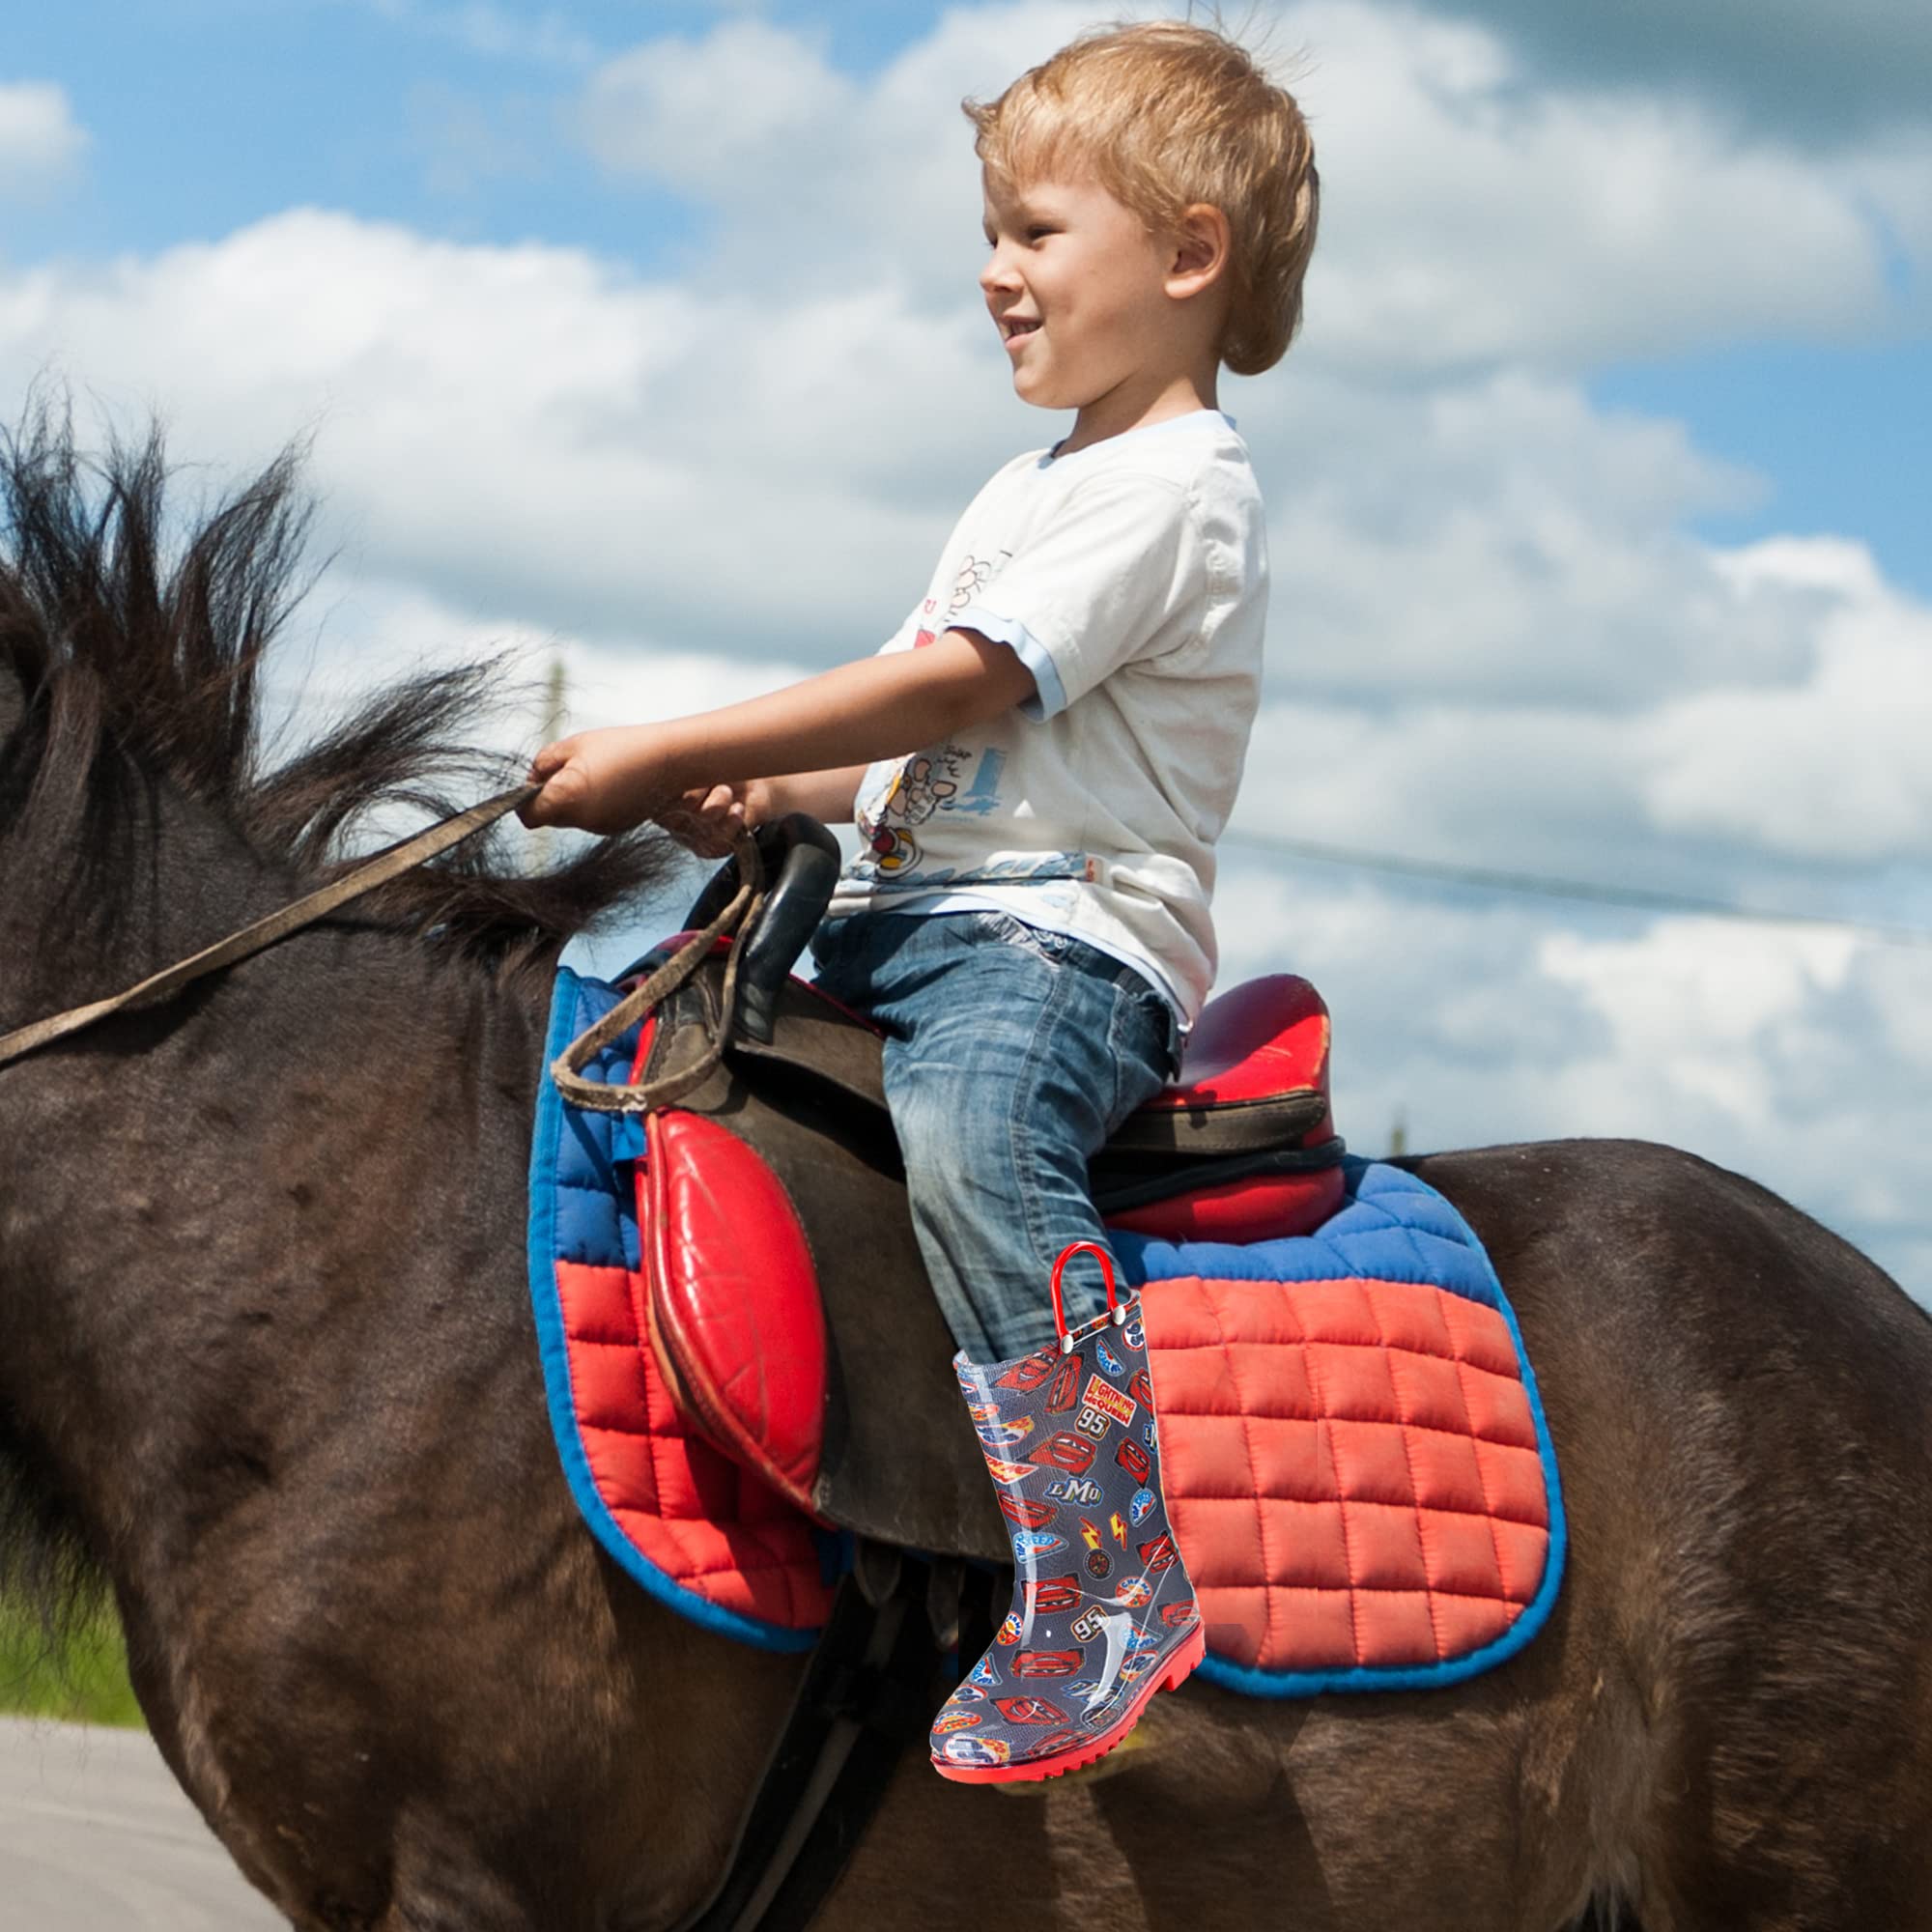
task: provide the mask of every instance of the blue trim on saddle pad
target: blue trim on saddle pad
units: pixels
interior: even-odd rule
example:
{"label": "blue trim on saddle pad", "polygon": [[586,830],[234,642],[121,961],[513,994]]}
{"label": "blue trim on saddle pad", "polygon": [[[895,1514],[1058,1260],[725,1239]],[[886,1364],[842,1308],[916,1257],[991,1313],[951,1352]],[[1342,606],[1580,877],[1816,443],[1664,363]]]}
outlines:
{"label": "blue trim on saddle pad", "polygon": [[[562,1101],[549,1069],[567,1045],[618,1003],[618,989],[559,966],[545,1047],[529,1177],[528,1266],[550,1419],[569,1488],[582,1516],[606,1550],[645,1590],[680,1614],[718,1633],[770,1650],[796,1652],[813,1647],[816,1630],[796,1631],[721,1607],[686,1589],[642,1554],[615,1520],[597,1488],[580,1434],[554,1263],[558,1258],[609,1265],[620,1257],[632,1269],[639,1266],[639,1237],[628,1191],[616,1185],[615,1166],[643,1154],[642,1118],[583,1111]],[[593,1080],[625,1082],[637,1051],[639,1028],[632,1027],[588,1063],[583,1073]]]}
{"label": "blue trim on saddle pad", "polygon": [[1476,1651],[1429,1665],[1321,1671],[1271,1671],[1242,1666],[1209,1654],[1197,1668],[1199,1675],[1224,1688],[1275,1698],[1305,1697],[1331,1691],[1394,1691],[1439,1688],[1472,1677],[1505,1661],[1532,1640],[1547,1622],[1559,1591],[1567,1551],[1567,1525],[1554,1449],[1532,1366],[1513,1309],[1479,1237],[1450,1202],[1414,1175],[1389,1165],[1350,1157],[1344,1161],[1345,1206],[1315,1234],[1249,1243],[1176,1242],[1114,1229],[1108,1235],[1127,1286],[1189,1275],[1211,1279],[1285,1282],[1364,1278],[1431,1285],[1498,1310],[1508,1327],[1536,1434],[1548,1505],[1548,1542],[1544,1573],[1535,1596],[1502,1635]]}

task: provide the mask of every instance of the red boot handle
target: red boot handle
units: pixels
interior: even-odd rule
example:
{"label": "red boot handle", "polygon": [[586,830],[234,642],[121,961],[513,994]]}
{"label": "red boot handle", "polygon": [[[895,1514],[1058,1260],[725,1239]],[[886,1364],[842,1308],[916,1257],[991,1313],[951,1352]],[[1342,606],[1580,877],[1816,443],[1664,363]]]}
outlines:
{"label": "red boot handle", "polygon": [[1083,1240],[1069,1244],[1059,1256],[1052,1270],[1050,1288],[1057,1330],[1063,1354],[1071,1352],[1073,1345],[1066,1329],[1061,1285],[1061,1274],[1069,1257],[1084,1250],[1098,1258],[1104,1273],[1109,1313],[1116,1326],[1124,1324],[1127,1310],[1118,1300],[1111,1255],[1099,1244]]}

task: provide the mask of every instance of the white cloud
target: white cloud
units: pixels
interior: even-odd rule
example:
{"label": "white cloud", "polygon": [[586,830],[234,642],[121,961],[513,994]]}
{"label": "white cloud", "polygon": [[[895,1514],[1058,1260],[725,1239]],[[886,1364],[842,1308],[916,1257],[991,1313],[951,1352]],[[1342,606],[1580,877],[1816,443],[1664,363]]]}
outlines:
{"label": "white cloud", "polygon": [[672,37],[644,43],[603,64],[586,89],[583,110],[586,139],[604,165],[710,197],[727,184],[755,179],[771,185],[795,175],[802,152],[811,156],[825,131],[844,125],[863,104],[862,88],[827,64],[823,34],[809,38],[750,17],[726,22],[699,41]]}
{"label": "white cloud", "polygon": [[1269,706],[1258,722],[1233,823],[1237,829],[1452,860],[1481,854],[1483,864],[1544,871],[1581,868],[1577,855],[1611,847],[1634,815],[1631,782],[1624,771],[1630,730],[1613,718],[1574,710],[1433,705],[1401,708],[1290,703]]}
{"label": "white cloud", "polygon": [[446,603],[412,582],[366,577],[326,581],[306,617],[276,653],[274,694],[278,708],[292,715],[300,707],[325,708],[408,670],[504,659],[503,703],[484,741],[508,750],[532,750],[542,737],[552,666],[564,668],[565,732],[618,722],[650,722],[724,705],[796,682],[810,673],[808,666],[773,658],[727,657],[715,653],[610,647],[573,634],[510,618],[488,619]]}
{"label": "white cloud", "polygon": [[573,25],[565,12],[549,8],[532,14],[486,0],[464,0],[464,4],[446,5],[428,4],[428,0],[361,0],[373,13],[396,24],[484,56],[540,66],[582,69],[596,59],[596,44]]}
{"label": "white cloud", "polygon": [[1839,932],[1768,933],[1712,922],[1667,920],[1634,940],[1591,943],[1567,930],[1547,934],[1536,950],[1537,964],[1548,979],[1578,989],[1588,1009],[1608,1023],[1601,1053],[1576,1056],[1572,1066],[1548,1069],[1566,1102],[1576,1106],[1587,1091],[1589,1110],[1613,1132],[1650,1133],[1660,1108],[1717,1114],[1727,1131],[1751,1140],[1779,1116],[1776,1053],[1764,1051],[1768,1037],[1789,1029],[1808,1005],[1841,993],[1860,941]]}
{"label": "white cloud", "polygon": [[1580,1136],[1632,1136],[1684,1148],[1749,1175],[1866,1249],[1932,1305],[1932,1233],[1924,1219],[1923,1100],[1932,1073],[1923,952],[1863,944],[1841,934],[1767,931],[1713,922],[1471,901],[1344,884],[1316,867],[1266,867],[1236,854],[1215,895],[1223,987],[1263,973],[1295,971],[1314,980],[1332,1009],[1337,1128],[1358,1152],[1381,1151],[1399,1120],[1414,1151]]}
{"label": "white cloud", "polygon": [[[1507,555],[1508,518],[1478,505],[1445,552],[1468,593],[1442,599],[1443,564],[1431,548],[1362,542],[1358,524],[1333,530],[1331,576],[1309,555],[1298,574],[1321,606],[1313,621],[1296,592],[1276,601],[1276,671],[1234,821],[1240,828],[1678,891],[1797,910],[1848,908],[1846,867],[1921,866],[1932,838],[1932,764],[1922,750],[1932,708],[1932,612],[1886,585],[1861,548],[1786,539],[1727,554],[1679,543],[1669,569],[1632,577],[1623,605],[1571,624],[1563,611],[1589,591]],[[1339,668],[1295,684],[1295,670],[1324,647],[1377,660],[1349,692]],[[1575,504],[1607,582],[1624,552]],[[1865,912],[1882,923],[1910,923],[1875,879]],[[1538,641],[1553,662],[1512,690],[1511,669]]]}
{"label": "white cloud", "polygon": [[1814,144],[1843,139],[1848,133],[1918,120],[1932,95],[1932,14],[1891,0],[1847,0],[1826,12],[1804,0],[1702,0],[1691,14],[1673,0],[1623,0],[1615,7],[1552,7],[1548,0],[1441,0],[1440,12],[1462,19],[1487,19],[1533,53],[1538,78],[1587,76],[1594,85],[1639,86],[1653,92],[1693,92],[1784,133],[1797,132]]}
{"label": "white cloud", "polygon": [[1233,406],[1259,456],[1271,501],[1270,552],[1278,615],[1276,679],[1302,691],[1544,705],[1563,700],[1624,713],[1651,705],[1660,693],[1793,667],[1804,658],[1802,601],[1786,591],[1743,589],[1715,572],[1710,551],[1679,534],[1684,519],[1747,501],[1753,480],[1691,448],[1680,424],[1598,413],[1576,385],[1516,370],[1423,389],[1304,374],[1291,394],[1249,384]]}
{"label": "white cloud", "polygon": [[1932,837],[1932,760],[1926,756],[1927,724],[1932,723],[1932,611],[1890,593],[1861,546],[1785,539],[1750,548],[1733,560],[1741,582],[1835,587],[1813,628],[1811,660],[1802,677],[1689,696],[1664,704],[1645,730],[1653,755],[1645,801],[1654,822],[1666,831],[1730,837],[1808,858],[1868,862],[1895,855],[1923,855]]}
{"label": "white cloud", "polygon": [[88,132],[76,122],[66,89],[47,82],[0,82],[0,199],[36,194],[70,172],[88,146]]}
{"label": "white cloud", "polygon": [[63,264],[0,276],[0,379],[19,387],[50,360],[126,419],[154,402],[193,431],[194,454],[254,460],[271,438],[313,421],[320,429],[315,469],[356,570],[427,582],[473,607],[646,645],[776,652],[826,664],[867,652],[895,629],[919,593],[953,514],[1029,427],[995,366],[996,342],[913,317],[893,289],[783,302],[756,292],[705,298],[672,284],[643,284],[582,251],[532,244],[507,248],[432,242],[397,227],[301,209],[206,243],[94,269]]}
{"label": "white cloud", "polygon": [[1309,336],[1347,366],[1422,372],[1512,359],[1552,367],[1675,353],[1754,328],[1840,335],[1886,308],[1883,241],[1848,166],[1791,146],[1746,139],[1694,99],[1532,87],[1506,44],[1482,29],[1402,8],[1319,1],[1287,16],[1321,48],[1321,66],[1299,92],[1314,126],[1324,185],[1323,233],[1310,285]]}
{"label": "white cloud", "polygon": [[801,298],[890,286],[920,315],[970,315],[990,334],[976,280],[982,249],[980,177],[962,98],[989,98],[1094,19],[1081,0],[1023,0],[1023,4],[954,8],[874,74],[857,80],[831,66],[823,39],[757,20],[728,19],[701,40],[653,39],[605,64],[585,91],[579,118],[584,142],[612,173],[688,195],[712,213],[702,259],[692,265],[693,285],[706,290],[782,287]]}
{"label": "white cloud", "polygon": [[[1407,7],[1310,0],[1264,21],[1315,132],[1324,204],[1299,358],[1382,381],[1519,362],[1568,370],[1612,357],[1674,354],[1754,329],[1843,336],[1887,311],[1888,248],[1932,258],[1922,212],[1932,197],[1932,149],[1887,135],[1830,156],[1741,133],[1728,117],[1688,96],[1663,100],[1626,89],[1535,88],[1502,38]],[[911,279],[923,305],[970,307],[979,185],[961,95],[988,97],[1092,20],[1089,9],[1030,3],[955,10],[873,76],[857,80],[831,68],[821,42],[758,20],[727,20],[702,40],[654,39],[603,65],[584,95],[583,135],[606,165],[695,196],[716,214],[702,275],[726,282],[755,275],[807,289],[883,277]]]}

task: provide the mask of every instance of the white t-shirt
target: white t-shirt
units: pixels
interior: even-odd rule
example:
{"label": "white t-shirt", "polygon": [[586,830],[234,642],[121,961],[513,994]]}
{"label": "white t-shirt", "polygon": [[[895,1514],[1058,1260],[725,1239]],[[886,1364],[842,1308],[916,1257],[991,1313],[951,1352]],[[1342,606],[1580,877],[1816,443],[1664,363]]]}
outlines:
{"label": "white t-shirt", "polygon": [[965,510],[942,554],[927,595],[879,654],[918,647],[957,627],[1010,645],[1035,674],[1037,697],[918,752],[868,766],[855,799],[862,848],[835,888],[829,917],[878,909],[924,914],[993,906],[1037,926],[1066,932],[1144,972],[1175,1007],[1183,1032],[1191,1029],[1214,979],[1218,958],[1210,913],[1215,841],[1234,805],[1260,694],[1267,576],[1263,504],[1245,445],[1226,413],[1207,409],[1122,433],[1065,455],[1032,450],[999,469]]}

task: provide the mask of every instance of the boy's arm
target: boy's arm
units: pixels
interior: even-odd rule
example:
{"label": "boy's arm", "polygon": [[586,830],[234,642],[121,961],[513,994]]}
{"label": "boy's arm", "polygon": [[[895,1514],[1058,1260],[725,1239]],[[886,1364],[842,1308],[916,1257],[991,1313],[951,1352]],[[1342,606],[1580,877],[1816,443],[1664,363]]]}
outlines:
{"label": "boy's arm", "polygon": [[856,793],[868,764],[857,764],[829,770],[793,774],[750,781],[748,788],[748,815],[754,825],[792,811],[802,811],[830,825],[854,821]]}
{"label": "boy's arm", "polygon": [[779,691],[721,708],[661,723],[582,733],[542,749],[529,776],[545,787],[520,813],[526,824],[562,824],[601,833],[619,831],[674,805],[689,790],[780,775],[811,779],[917,750],[950,732],[993,717],[1036,695],[1034,676],[1011,648],[970,631],[950,630],[929,645],[858,660]]}

